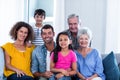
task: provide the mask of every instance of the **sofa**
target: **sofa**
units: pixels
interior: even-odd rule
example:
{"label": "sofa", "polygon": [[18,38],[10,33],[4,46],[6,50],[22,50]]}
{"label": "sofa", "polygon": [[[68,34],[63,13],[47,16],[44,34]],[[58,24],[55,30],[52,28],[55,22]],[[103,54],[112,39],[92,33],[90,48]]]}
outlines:
{"label": "sofa", "polygon": [[114,53],[113,51],[108,54],[101,54],[102,58],[103,65],[104,69],[104,73],[106,77],[106,80],[120,80],[120,53]]}
{"label": "sofa", "polygon": [[[115,73],[116,73],[116,70],[112,70],[112,71],[115,71],[113,73],[110,73],[110,74],[106,74],[106,77],[107,79],[106,80],[120,80],[120,73],[119,73],[119,79],[115,79],[117,77]],[[120,53],[114,53],[115,58],[117,62],[117,66],[118,66],[118,68],[120,68]],[[102,60],[104,60],[109,54],[101,54]],[[6,78],[3,79],[3,80],[6,80]],[[109,64],[105,64],[109,66]],[[110,76],[110,77],[107,77],[107,76]],[[110,69],[108,68],[109,71]],[[113,78],[110,78],[113,77]],[[112,64],[112,63],[111,64]],[[104,66],[103,66],[104,67]],[[120,72],[120,71],[119,71]],[[113,75],[112,74],[113,74]]]}
{"label": "sofa", "polygon": [[[114,53],[116,59],[118,64],[120,64],[120,53]],[[109,54],[101,54],[102,59],[103,59]]]}

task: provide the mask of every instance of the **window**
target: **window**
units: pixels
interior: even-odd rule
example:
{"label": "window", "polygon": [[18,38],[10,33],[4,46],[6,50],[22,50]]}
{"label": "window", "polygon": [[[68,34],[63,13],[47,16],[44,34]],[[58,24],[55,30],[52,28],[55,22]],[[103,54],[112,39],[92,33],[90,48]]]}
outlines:
{"label": "window", "polygon": [[40,8],[41,9],[45,10],[46,12],[46,20],[45,18],[44,23],[48,23],[53,25],[54,13],[54,0],[29,0],[28,4],[29,2],[28,11],[29,12],[28,15],[29,21],[28,19],[29,23],[31,23],[35,22],[34,19],[34,12],[35,10]]}
{"label": "window", "polygon": [[58,33],[59,32],[64,30],[65,29],[64,25],[65,27],[65,21],[64,17],[65,19],[64,14],[64,0],[28,0],[29,5],[28,7],[28,11],[29,13],[28,14],[29,18],[28,16],[28,21],[29,23],[33,23],[34,21],[34,17],[33,17],[35,9],[36,9],[40,8],[45,10],[46,12],[46,19],[44,21],[45,25],[47,23],[51,24],[54,28],[55,32],[55,38]]}

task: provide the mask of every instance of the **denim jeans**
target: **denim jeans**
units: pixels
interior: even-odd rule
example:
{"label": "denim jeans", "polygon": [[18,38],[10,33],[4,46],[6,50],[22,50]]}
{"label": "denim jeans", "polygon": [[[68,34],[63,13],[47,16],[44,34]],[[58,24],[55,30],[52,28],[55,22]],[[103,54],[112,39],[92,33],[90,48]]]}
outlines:
{"label": "denim jeans", "polygon": [[53,75],[48,79],[50,80],[71,80],[71,77],[69,76],[64,76],[58,79],[56,79],[55,75],[56,76],[55,74]]}
{"label": "denim jeans", "polygon": [[30,76],[24,75],[26,76],[17,77],[17,74],[13,74],[9,76],[8,75],[7,80],[34,80],[34,78]]}

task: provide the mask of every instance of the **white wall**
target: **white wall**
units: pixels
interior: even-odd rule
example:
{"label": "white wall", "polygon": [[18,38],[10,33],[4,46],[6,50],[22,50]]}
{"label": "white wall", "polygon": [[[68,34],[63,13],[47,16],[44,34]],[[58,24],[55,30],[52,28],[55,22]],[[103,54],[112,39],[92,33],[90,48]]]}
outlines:
{"label": "white wall", "polygon": [[120,0],[107,0],[107,11],[106,9],[107,13],[106,17],[107,15],[106,22],[106,36],[107,34],[106,38],[106,42],[104,43],[106,43],[105,48],[106,48],[105,52],[109,52],[112,51],[118,53],[120,53]]}
{"label": "white wall", "polygon": [[[92,42],[92,47],[97,48],[101,53],[104,53],[107,52],[107,53],[110,52],[110,50],[112,50],[117,49],[118,52],[120,45],[117,44],[119,40],[120,41],[120,37],[119,37],[119,34],[115,32],[119,32],[119,28],[118,29],[119,25],[116,25],[119,24],[119,20],[120,18],[118,16],[120,12],[117,11],[116,12],[114,10],[117,10],[118,9],[119,10],[120,7],[119,5],[120,4],[120,1],[119,0],[54,0],[55,5],[54,5],[55,7],[54,7],[55,12],[54,12],[54,28],[55,28],[55,31],[57,35],[58,32],[62,31],[68,28],[67,25],[67,18],[69,14],[74,13],[78,14],[80,17],[82,21],[82,26],[86,26],[86,27],[89,27],[92,31],[93,32],[93,42]],[[2,0],[0,1],[0,10],[2,11],[0,12],[0,45],[4,44],[5,43],[9,41],[11,41],[10,37],[9,37],[9,31],[11,27],[13,26],[14,23],[21,20],[28,21],[28,16],[30,16],[31,14],[28,15],[28,4],[25,3],[23,2],[28,2],[28,0],[25,1],[24,0],[12,0],[10,2],[8,0]],[[32,9],[36,6],[34,5],[32,3],[33,7],[30,7],[31,10]],[[112,35],[115,35],[118,34],[116,38],[115,36],[111,36]],[[116,23],[116,18],[115,17],[118,17],[119,19],[118,18]],[[113,30],[114,29],[114,34],[113,33],[111,33]],[[116,44],[118,46],[118,48],[116,48]],[[112,15],[115,16],[115,17],[112,17]],[[118,14],[115,16],[114,14]],[[114,42],[111,44],[111,42]],[[115,5],[117,4],[118,6]],[[112,12],[114,12],[114,14]],[[113,23],[113,21],[115,22]],[[114,28],[114,26],[116,27]],[[111,40],[111,38],[113,39]],[[113,40],[115,38],[115,40]],[[110,43],[111,45],[109,45]],[[118,1],[118,2],[115,1]],[[118,4],[119,1],[119,4]],[[111,13],[111,14],[108,13]],[[111,9],[112,8],[112,10]]]}
{"label": "white wall", "polygon": [[21,21],[24,20],[24,0],[10,0],[12,1],[6,0],[1,0],[0,3],[0,46],[6,43],[7,42],[12,41],[9,35],[9,32],[11,28],[17,21]]}
{"label": "white wall", "polygon": [[[67,19],[67,16],[72,13],[74,13],[78,14],[82,21],[82,26],[88,27],[92,30],[93,34],[93,38],[92,47],[96,48],[102,53],[106,52],[105,51],[105,31],[106,27],[105,29],[106,25],[106,0],[65,0],[65,19]],[[64,24],[67,25],[67,24],[68,23]],[[68,28],[67,26],[66,28]]]}
{"label": "white wall", "polygon": [[55,9],[54,14],[54,23],[55,37],[56,37],[58,33],[64,30],[65,30],[65,16],[64,9],[65,11],[64,6],[65,5],[64,2],[66,0],[56,0],[58,1],[54,0],[55,1],[54,5],[55,3],[54,11]]}

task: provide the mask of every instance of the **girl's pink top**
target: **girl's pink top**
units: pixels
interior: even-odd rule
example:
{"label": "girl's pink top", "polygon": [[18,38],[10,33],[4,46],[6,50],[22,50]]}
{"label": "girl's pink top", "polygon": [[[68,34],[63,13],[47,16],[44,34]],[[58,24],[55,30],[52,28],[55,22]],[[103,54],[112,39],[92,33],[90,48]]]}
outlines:
{"label": "girl's pink top", "polygon": [[[58,60],[55,64],[55,68],[60,69],[66,69],[64,70],[71,68],[72,64],[72,63],[77,61],[76,55],[71,49],[68,54],[65,56],[63,56],[61,52],[58,52]],[[51,58],[53,61],[54,54],[53,56],[54,53],[51,54]]]}

